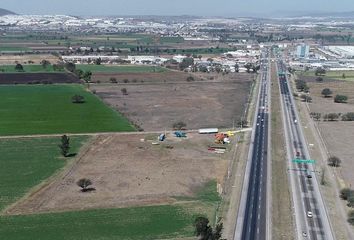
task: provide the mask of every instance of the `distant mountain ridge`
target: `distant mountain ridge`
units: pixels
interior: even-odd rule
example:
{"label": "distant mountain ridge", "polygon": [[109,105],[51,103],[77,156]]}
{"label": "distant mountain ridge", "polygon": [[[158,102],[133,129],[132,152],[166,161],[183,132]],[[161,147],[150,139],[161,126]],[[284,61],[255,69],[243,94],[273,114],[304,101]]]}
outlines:
{"label": "distant mountain ridge", "polygon": [[0,16],[9,15],[15,15],[17,14],[13,12],[2,8],[0,8]]}

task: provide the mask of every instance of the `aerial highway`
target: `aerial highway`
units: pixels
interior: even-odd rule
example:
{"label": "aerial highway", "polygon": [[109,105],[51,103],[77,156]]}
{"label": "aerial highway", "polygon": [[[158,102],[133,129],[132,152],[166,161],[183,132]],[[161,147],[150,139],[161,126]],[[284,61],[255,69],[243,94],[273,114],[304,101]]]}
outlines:
{"label": "aerial highway", "polygon": [[290,180],[296,225],[296,239],[330,240],[334,239],[330,223],[322,197],[319,188],[314,161],[310,160],[310,157],[306,141],[305,140],[293,95],[292,96],[291,85],[288,80],[286,66],[282,60],[278,58],[277,65],[281,95],[280,98],[282,110],[282,115],[284,127],[284,134],[286,142],[289,180]]}
{"label": "aerial highway", "polygon": [[268,230],[267,226],[267,218],[269,215],[267,208],[268,201],[267,196],[267,182],[268,160],[268,134],[269,114],[268,107],[270,95],[269,92],[269,64],[267,52],[263,51],[262,56],[262,60],[260,72],[260,85],[256,108],[255,111],[255,117],[253,125],[253,129],[243,185],[241,198],[235,231],[234,240],[260,240],[267,239]]}

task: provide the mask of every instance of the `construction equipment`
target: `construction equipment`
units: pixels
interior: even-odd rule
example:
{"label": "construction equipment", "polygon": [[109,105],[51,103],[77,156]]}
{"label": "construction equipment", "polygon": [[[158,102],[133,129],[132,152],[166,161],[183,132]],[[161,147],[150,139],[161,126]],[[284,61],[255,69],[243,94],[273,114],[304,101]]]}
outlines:
{"label": "construction equipment", "polygon": [[160,141],[164,141],[166,137],[166,135],[164,134],[160,134],[158,137],[159,142]]}
{"label": "construction equipment", "polygon": [[186,133],[181,131],[177,131],[173,133],[175,134],[175,136],[179,138],[186,137]]}
{"label": "construction equipment", "polygon": [[220,144],[230,143],[230,140],[228,135],[224,133],[219,133],[215,134],[215,143]]}

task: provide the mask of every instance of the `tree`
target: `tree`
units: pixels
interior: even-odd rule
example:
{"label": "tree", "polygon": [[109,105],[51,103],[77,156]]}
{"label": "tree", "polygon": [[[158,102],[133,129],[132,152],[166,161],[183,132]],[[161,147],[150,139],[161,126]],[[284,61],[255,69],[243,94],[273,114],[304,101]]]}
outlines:
{"label": "tree", "polygon": [[348,222],[352,225],[354,225],[354,211],[350,211],[348,215]]}
{"label": "tree", "polygon": [[223,223],[220,222],[216,225],[214,231],[213,229],[209,224],[209,220],[205,217],[197,217],[195,220],[194,227],[195,225],[195,235],[201,240],[220,240],[221,238],[223,227]]}
{"label": "tree", "polygon": [[354,121],[354,112],[349,112],[347,113],[342,115],[342,121]]}
{"label": "tree", "polygon": [[321,93],[325,98],[330,97],[331,96],[333,92],[328,88],[324,88]]}
{"label": "tree", "polygon": [[19,72],[21,71],[24,71],[24,69],[22,65],[18,63],[17,65],[16,63],[15,70]]}
{"label": "tree", "polygon": [[334,102],[339,103],[346,103],[348,99],[348,97],[344,95],[336,95],[334,99]]}
{"label": "tree", "polygon": [[83,70],[79,69],[75,69],[74,72],[75,75],[80,79],[82,79],[84,73]]}
{"label": "tree", "polygon": [[296,87],[298,91],[308,92],[309,88],[310,87],[308,87],[306,82],[302,80],[298,80],[294,81],[296,82]]}
{"label": "tree", "polygon": [[101,65],[102,61],[102,59],[100,57],[96,59],[95,62],[96,65]]}
{"label": "tree", "polygon": [[123,95],[128,95],[128,92],[126,88],[122,88],[121,91]]}
{"label": "tree", "polygon": [[68,71],[73,72],[75,71],[76,67],[76,65],[74,63],[70,62],[69,62],[65,64],[65,67]]}
{"label": "tree", "polygon": [[341,163],[341,161],[338,157],[334,156],[332,156],[328,158],[328,165],[334,167],[339,167]]}
{"label": "tree", "polygon": [[347,206],[350,207],[354,207],[354,195],[350,195],[347,200]]}
{"label": "tree", "polygon": [[312,116],[316,121],[319,121],[321,118],[321,113],[313,113]]}
{"label": "tree", "polygon": [[84,81],[87,83],[89,83],[91,80],[92,72],[88,70],[89,71],[85,71],[82,77],[83,77]]}
{"label": "tree", "polygon": [[252,63],[247,63],[243,66],[247,69],[247,73],[250,73],[250,69],[252,68]]}
{"label": "tree", "polygon": [[190,66],[193,66],[194,64],[194,59],[192,58],[184,58],[180,64],[179,65],[180,69],[183,70]]}
{"label": "tree", "polygon": [[85,102],[85,100],[83,96],[79,95],[77,95],[77,94],[73,96],[72,99],[72,103],[80,103],[80,104]]}
{"label": "tree", "polygon": [[340,198],[344,200],[346,200],[351,196],[353,195],[354,191],[348,188],[343,188],[340,192]]}
{"label": "tree", "polygon": [[343,79],[347,78],[346,77],[345,73],[343,73],[342,76]]}
{"label": "tree", "polygon": [[339,114],[335,113],[330,113],[325,115],[325,119],[328,121],[337,121],[339,117]]}
{"label": "tree", "polygon": [[92,181],[91,180],[86,178],[83,178],[77,181],[77,185],[82,188],[81,191],[84,192],[88,191],[88,187],[92,185]]}
{"label": "tree", "polygon": [[45,70],[51,63],[47,60],[42,60],[41,63],[42,66]]}
{"label": "tree", "polygon": [[324,68],[320,67],[318,67],[315,72],[316,77],[317,76],[321,75],[325,75],[326,74],[326,70]]}
{"label": "tree", "polygon": [[321,77],[317,77],[316,80],[318,82],[323,82],[323,78]]}
{"label": "tree", "polygon": [[312,97],[308,95],[304,94],[302,94],[301,97],[302,100],[303,98],[303,101],[308,102],[312,102]]}
{"label": "tree", "polygon": [[62,144],[58,145],[61,151],[61,154],[65,157],[67,157],[69,152],[70,146],[70,138],[65,135],[64,134],[61,138],[61,143]]}
{"label": "tree", "polygon": [[115,77],[111,77],[110,80],[111,83],[118,83],[117,79]]}
{"label": "tree", "polygon": [[187,124],[182,121],[177,121],[179,122],[174,123],[172,127],[174,128],[172,129],[181,130],[183,129],[186,128]]}

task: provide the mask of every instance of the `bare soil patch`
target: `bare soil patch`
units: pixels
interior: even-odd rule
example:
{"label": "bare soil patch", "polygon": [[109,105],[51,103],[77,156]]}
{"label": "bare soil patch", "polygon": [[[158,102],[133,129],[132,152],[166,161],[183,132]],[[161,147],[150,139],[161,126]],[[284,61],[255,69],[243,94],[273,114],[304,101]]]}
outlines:
{"label": "bare soil patch", "polygon": [[[339,121],[335,122],[325,122],[321,121],[318,124],[326,145],[331,155],[335,155],[341,158],[342,162],[342,166],[339,170],[340,174],[347,185],[354,185],[354,177],[353,173],[354,167],[354,163],[352,157],[354,154],[354,150],[352,142],[352,139],[354,135],[354,122],[348,122]],[[308,83],[313,101],[309,104],[310,112],[318,112],[323,114],[330,113],[341,113],[354,112],[354,83],[347,81],[330,81],[332,82],[316,83]],[[345,104],[341,103],[334,103],[333,98],[326,98],[322,97],[321,92],[323,88],[330,88],[333,92],[333,96],[339,94],[348,96],[348,103]]]}
{"label": "bare soil patch", "polygon": [[[92,81],[96,83],[111,83],[110,79],[115,78],[118,83],[173,83],[200,81],[230,81],[234,80],[239,81],[247,79],[251,79],[256,75],[244,73],[232,73],[228,74],[208,73],[191,73],[174,70],[171,70],[167,72],[145,73],[105,73],[101,72],[97,73],[93,73],[92,77]],[[193,80],[190,80],[190,77],[193,77]]]}
{"label": "bare soil patch", "polygon": [[0,85],[3,84],[41,84],[62,83],[80,83],[80,81],[77,77],[72,74],[64,73],[1,73],[0,76]]}
{"label": "bare soil patch", "polygon": [[[182,121],[186,123],[188,129],[195,129],[207,127],[232,127],[234,122],[239,121],[244,112],[246,101],[247,103],[252,80],[248,79],[219,82],[204,82],[161,84],[140,84],[108,85],[100,84],[92,86],[98,95],[107,103],[147,131],[151,131],[165,129],[171,129],[173,124],[178,121]],[[128,95],[122,95],[121,88],[126,88]]]}
{"label": "bare soil patch", "polygon": [[18,63],[23,64],[27,64],[29,60],[35,62],[32,64],[40,64],[41,61],[45,59],[46,60],[50,61],[53,64],[57,63],[60,59],[50,54],[24,54],[20,55],[0,55],[0,65],[12,65]]}
{"label": "bare soil patch", "polygon": [[[158,136],[137,134],[100,136],[95,139],[87,150],[80,155],[75,163],[54,181],[8,211],[10,214],[33,213],[52,211],[61,211],[78,209],[97,208],[124,207],[138,205],[147,205],[173,203],[177,201],[174,197],[179,196],[193,197],[198,189],[211,180],[216,179],[218,183],[223,183],[231,155],[230,145],[225,155],[208,152],[208,146],[213,144],[214,139],[213,135],[200,135],[196,133],[190,133],[186,139],[179,139],[173,136],[167,135],[167,139],[159,145],[151,144]],[[92,180],[95,191],[82,193],[76,183],[80,178],[88,178]]]}

